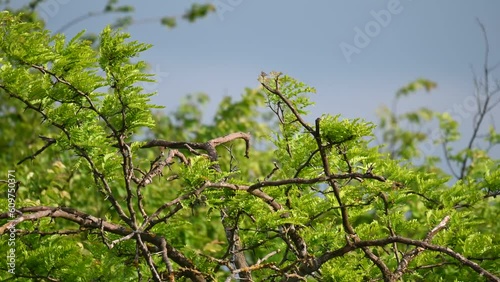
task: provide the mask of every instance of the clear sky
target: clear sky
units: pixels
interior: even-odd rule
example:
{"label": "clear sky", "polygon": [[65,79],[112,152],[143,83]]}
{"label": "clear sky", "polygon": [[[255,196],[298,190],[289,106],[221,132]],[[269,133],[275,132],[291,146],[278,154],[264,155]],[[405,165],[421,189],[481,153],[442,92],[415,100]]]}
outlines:
{"label": "clear sky", "polygon": [[[376,122],[375,110],[383,104],[390,105],[395,92],[398,88],[419,77],[428,78],[438,83],[438,88],[430,94],[423,93],[402,103],[401,110],[424,106],[443,111],[468,102],[466,96],[473,94],[471,65],[479,72],[484,58],[484,41],[476,18],[485,25],[489,35],[492,64],[500,62],[500,1],[491,0],[471,1],[392,0],[348,1],[319,0],[315,1],[283,0],[270,1],[258,0],[214,0],[221,10],[195,23],[180,22],[178,27],[170,30],[156,23],[137,24],[127,28],[133,39],[154,44],[153,48],[145,53],[142,58],[152,64],[152,72],[158,72],[159,83],[147,90],[157,90],[159,95],[153,101],[172,111],[186,93],[206,92],[216,104],[224,95],[239,96],[244,88],[257,86],[257,78],[261,71],[281,71],[317,88],[318,94],[313,97],[316,104],[312,111],[312,118],[324,113],[341,114],[350,118],[360,117]],[[48,0],[47,28],[56,30],[75,17],[103,9],[103,1]],[[181,15],[194,1],[151,1],[119,1],[136,7],[135,19],[159,18],[166,15]],[[83,28],[96,33],[113,20],[112,16],[88,19],[66,31],[70,36]],[[347,56],[340,46],[352,46],[357,52]],[[469,129],[471,116],[465,115],[463,121]],[[211,105],[209,112],[215,109]]]}

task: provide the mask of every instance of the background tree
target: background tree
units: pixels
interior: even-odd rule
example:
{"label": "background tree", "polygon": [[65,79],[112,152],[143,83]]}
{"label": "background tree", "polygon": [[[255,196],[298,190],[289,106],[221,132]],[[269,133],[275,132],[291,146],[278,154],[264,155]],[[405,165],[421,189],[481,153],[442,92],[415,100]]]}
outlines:
{"label": "background tree", "polygon": [[[68,41],[61,35],[52,36],[37,23],[28,23],[9,13],[2,13],[2,55],[0,81],[3,99],[16,102],[14,107],[3,107],[7,132],[18,141],[4,134],[2,167],[16,166],[16,210],[3,212],[0,232],[7,236],[15,225],[16,232],[16,278],[51,280],[171,280],[189,278],[196,281],[229,279],[278,280],[314,279],[356,281],[383,279],[387,281],[455,279],[476,280],[482,276],[497,282],[498,250],[496,215],[498,210],[498,162],[480,149],[468,154],[465,178],[453,183],[429,161],[418,168],[407,163],[418,151],[416,147],[402,161],[396,150],[391,157],[380,147],[371,145],[374,126],[366,122],[325,115],[310,125],[304,117],[310,104],[307,95],[315,90],[279,72],[259,76],[261,89],[246,91],[240,101],[223,100],[211,125],[201,126],[201,107],[207,100],[206,95],[192,96],[171,116],[153,116],[148,94],[143,93],[136,83],[152,79],[140,71],[145,63],[129,61],[149,46],[128,40],[126,35],[106,29],[100,34],[98,50],[91,48],[90,42],[79,40],[82,34]],[[410,93],[421,85],[432,87],[428,81],[417,81],[397,93]],[[269,118],[260,107],[265,104],[276,119],[277,125],[263,123]],[[448,120],[440,125],[447,136],[452,136],[453,122]],[[267,141],[259,140],[249,149],[250,137],[267,137]],[[488,137],[492,144],[499,143],[491,129]],[[396,136],[394,142],[407,140]],[[6,253],[10,246],[1,245]],[[1,205],[8,207],[8,198]]]}
{"label": "background tree", "polygon": [[[97,17],[109,15],[119,15],[111,26],[114,28],[123,28],[134,24],[149,23],[157,23],[172,28],[176,26],[179,19],[186,20],[190,22],[194,22],[199,19],[204,17],[208,14],[215,11],[215,7],[210,3],[200,4],[202,3],[193,3],[190,8],[185,11],[185,13],[179,16],[173,15],[168,15],[158,18],[152,18],[140,19],[134,18],[135,7],[132,5],[121,5],[120,0],[108,0],[102,10],[89,12],[74,19],[59,28],[55,33],[65,32],[69,28],[79,24],[84,21]],[[4,10],[10,11],[14,13],[19,13],[25,21],[43,21],[42,15],[53,12],[51,9],[58,9],[58,7],[53,7],[62,4],[56,0],[49,1],[47,0],[32,0],[25,4],[23,4],[19,7],[19,3],[15,3],[16,7],[12,6],[12,1],[8,0],[0,0],[0,7]],[[95,39],[95,34],[88,34],[87,39]]]}

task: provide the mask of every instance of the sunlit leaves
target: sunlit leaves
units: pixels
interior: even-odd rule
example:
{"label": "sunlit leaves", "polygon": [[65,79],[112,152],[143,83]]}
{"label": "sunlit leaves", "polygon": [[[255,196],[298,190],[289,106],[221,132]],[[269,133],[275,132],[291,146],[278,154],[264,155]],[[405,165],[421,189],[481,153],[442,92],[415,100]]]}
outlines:
{"label": "sunlit leaves", "polygon": [[320,132],[323,139],[328,142],[332,144],[338,145],[349,141],[353,141],[362,138],[360,137],[371,136],[374,126],[373,124],[364,122],[358,119],[354,120],[346,120],[348,119],[340,120],[340,115],[334,116],[326,115],[322,117],[320,125],[321,130]]}
{"label": "sunlit leaves", "polygon": [[99,47],[99,51],[101,55],[99,60],[101,68],[106,69],[110,68],[113,70],[122,66],[129,63],[129,59],[136,56],[141,52],[146,50],[151,47],[151,45],[142,43],[138,43],[137,41],[126,42],[124,41],[130,37],[130,35],[123,33],[114,32],[109,26],[102,31],[100,36],[102,41]]}
{"label": "sunlit leaves", "polygon": [[182,177],[185,182],[188,189],[193,189],[198,188],[205,182],[219,182],[222,178],[227,177],[228,173],[217,172],[214,168],[217,164],[214,162],[212,162],[205,156],[192,157],[190,165],[185,167],[183,170]]}

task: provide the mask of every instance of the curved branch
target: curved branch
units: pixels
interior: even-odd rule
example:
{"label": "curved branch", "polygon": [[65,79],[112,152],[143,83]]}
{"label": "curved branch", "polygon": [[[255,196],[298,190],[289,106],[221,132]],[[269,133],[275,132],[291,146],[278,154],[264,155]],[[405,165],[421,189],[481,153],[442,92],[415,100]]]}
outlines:
{"label": "curved branch", "polygon": [[[11,228],[24,221],[34,220],[46,217],[55,218],[61,218],[78,224],[82,227],[104,231],[123,236],[128,236],[134,232],[129,228],[113,223],[104,220],[71,208],[63,207],[58,207],[39,206],[35,207],[26,207],[18,209],[23,215],[15,219],[8,222],[0,227],[0,235],[4,234],[7,229]],[[154,245],[158,251],[166,250],[170,258],[179,265],[184,268],[187,276],[195,281],[207,281],[194,264],[178,250],[168,243],[162,235],[146,232],[135,233],[136,240],[137,238]],[[8,213],[1,213],[0,219],[10,218]]]}
{"label": "curved branch", "polygon": [[213,147],[214,148],[222,144],[227,143],[233,141],[237,139],[244,139],[246,147],[245,153],[245,157],[249,157],[250,141],[250,134],[241,132],[235,132],[222,137],[218,137],[208,141],[209,142],[197,142],[175,141],[169,141],[158,139],[149,141],[145,144],[140,147],[142,148],[163,147],[173,149],[189,149],[187,150],[200,149],[208,152],[211,159],[214,156],[210,156],[210,148]]}
{"label": "curved branch", "polygon": [[416,240],[399,236],[392,236],[382,239],[351,242],[343,247],[334,251],[327,252],[315,259],[314,263],[307,265],[302,265],[299,270],[299,275],[304,275],[316,271],[325,263],[331,259],[341,256],[360,248],[377,246],[382,247],[389,244],[398,243],[415,246],[416,248],[405,255],[400,263],[396,272],[391,278],[395,278],[400,277],[400,271],[404,271],[403,268],[407,267],[409,261],[424,250],[430,250],[446,254],[458,260],[460,263],[469,267],[480,275],[486,277],[490,281],[500,282],[500,278],[491,273],[466,257],[450,248],[429,243],[430,240],[440,231],[444,229],[450,218],[447,216],[435,227],[429,232],[424,240]]}
{"label": "curved branch", "polygon": [[360,245],[373,246],[383,246],[394,242],[399,243],[416,246],[421,248],[438,252],[446,254],[456,259],[461,263],[469,267],[481,276],[485,276],[489,281],[495,281],[500,282],[500,278],[491,273],[484,269],[476,263],[468,259],[464,256],[456,252],[450,248],[432,244],[424,241],[415,240],[403,237],[395,236],[397,237],[389,237],[385,239],[374,240],[366,241],[355,243],[356,246]]}

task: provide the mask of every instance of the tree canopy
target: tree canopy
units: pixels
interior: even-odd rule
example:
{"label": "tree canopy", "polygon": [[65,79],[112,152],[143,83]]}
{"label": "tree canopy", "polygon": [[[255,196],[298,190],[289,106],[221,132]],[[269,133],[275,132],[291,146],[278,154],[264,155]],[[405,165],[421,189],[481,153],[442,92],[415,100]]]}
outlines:
{"label": "tree canopy", "polygon": [[[97,46],[82,33],[68,39],[61,33],[53,35],[38,21],[28,21],[22,16],[5,11],[0,14],[0,108],[1,186],[5,196],[0,199],[0,248],[7,256],[0,277],[17,281],[238,281],[500,281],[499,228],[500,161],[489,154],[489,150],[500,143],[500,136],[492,125],[484,134],[479,130],[498,101],[498,86],[489,82],[491,66],[486,63],[484,76],[478,78],[473,137],[463,137],[458,129],[459,123],[450,113],[438,113],[426,108],[398,115],[394,109],[382,109],[380,126],[360,119],[349,120],[337,115],[308,116],[308,111],[313,105],[309,98],[316,90],[294,78],[276,71],[258,74],[259,88],[245,90],[239,100],[224,98],[210,124],[202,124],[202,107],[208,100],[207,95],[191,95],[171,116],[159,111],[161,105],[150,104],[151,93],[145,93],[140,84],[153,81],[153,74],[143,73],[146,63],[137,59],[150,45],[132,40],[127,34],[107,26],[97,37]],[[396,100],[423,90],[431,91],[437,84],[421,78],[396,91]],[[444,147],[444,155],[425,155],[422,146],[430,141]],[[433,120],[438,122],[437,134],[408,129],[408,125],[421,126]],[[461,150],[454,143],[466,139],[468,145]]]}

